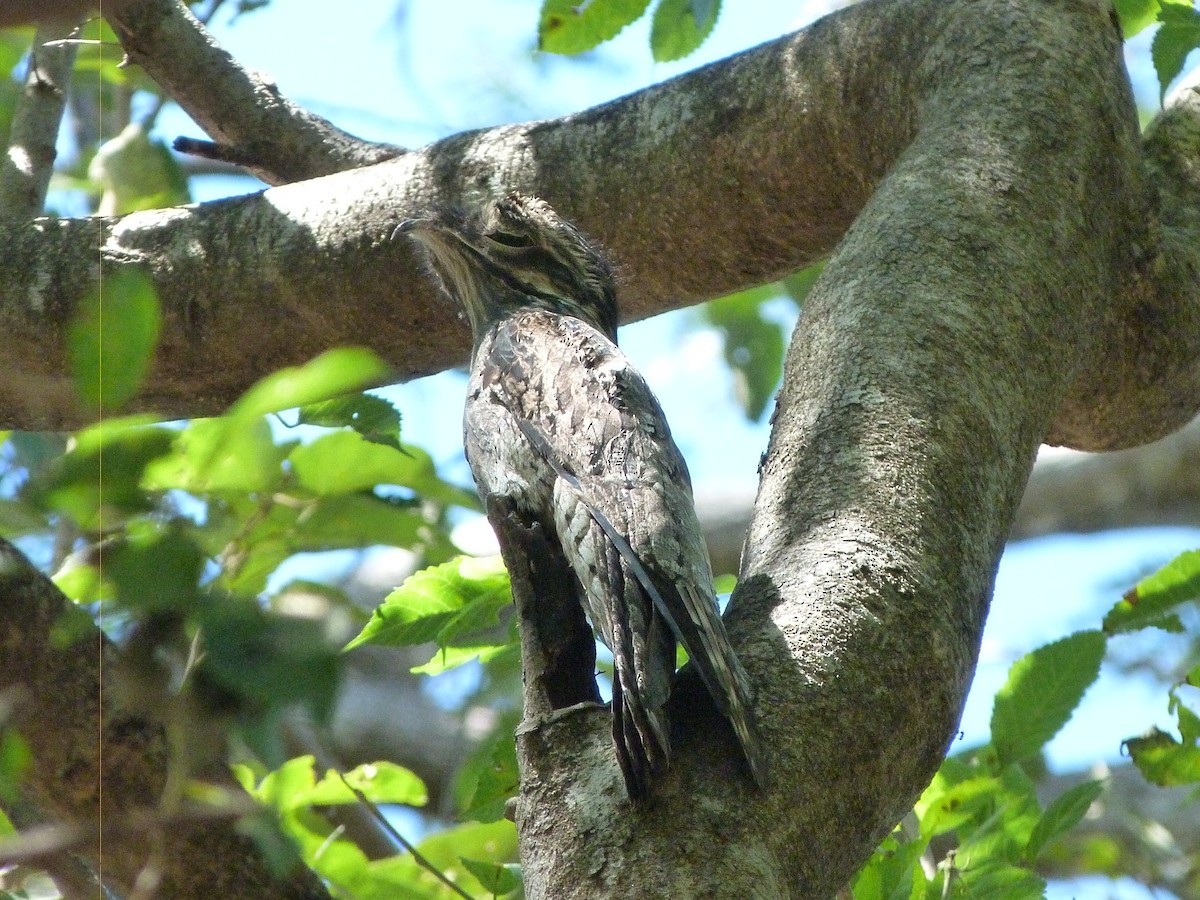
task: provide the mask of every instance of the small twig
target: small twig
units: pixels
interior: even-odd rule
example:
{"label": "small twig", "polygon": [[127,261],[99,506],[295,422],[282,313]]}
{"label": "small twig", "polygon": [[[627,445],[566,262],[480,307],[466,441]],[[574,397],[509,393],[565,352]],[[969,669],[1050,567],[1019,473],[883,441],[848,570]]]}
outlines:
{"label": "small twig", "polygon": [[449,888],[467,900],[471,900],[470,894],[466,893],[461,887],[456,884],[419,852],[416,847],[395,829],[373,802],[369,800],[363,792],[350,784],[345,775],[339,772],[339,776],[345,785],[371,814],[395,841],[407,850],[418,864],[430,872]]}

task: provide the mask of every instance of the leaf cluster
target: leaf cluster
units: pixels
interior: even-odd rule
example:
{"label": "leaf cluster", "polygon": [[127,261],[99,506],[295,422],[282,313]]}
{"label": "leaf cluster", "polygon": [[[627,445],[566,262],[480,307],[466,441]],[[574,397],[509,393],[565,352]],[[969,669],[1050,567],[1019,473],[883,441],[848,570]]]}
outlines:
{"label": "leaf cluster", "polygon": [[[1089,687],[1097,680],[1109,639],[1144,627],[1176,628],[1178,607],[1200,603],[1200,553],[1185,554],[1140,583],[1105,616],[1102,630],[1084,630],[1039,648],[1016,661],[993,703],[990,743],[949,756],[906,820],[888,837],[852,883],[855,900],[970,898],[1042,898],[1046,889],[1038,864],[1054,857],[1094,805],[1105,803],[1105,781],[1097,779],[1076,784],[1042,808],[1036,790],[1044,772],[1043,749],[1068,721]],[[1161,785],[1200,784],[1200,717],[1182,701],[1181,690],[1200,683],[1199,664],[1168,692],[1168,711],[1177,717],[1180,738],[1155,729],[1150,735],[1125,741],[1124,747],[1146,779]],[[1112,872],[1113,854],[1095,845],[1076,859],[1076,869]]]}

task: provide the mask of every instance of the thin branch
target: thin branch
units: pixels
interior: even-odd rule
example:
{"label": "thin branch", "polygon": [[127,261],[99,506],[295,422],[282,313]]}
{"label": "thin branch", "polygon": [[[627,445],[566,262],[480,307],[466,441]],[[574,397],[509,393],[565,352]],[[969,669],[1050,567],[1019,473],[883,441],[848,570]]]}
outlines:
{"label": "thin branch", "polygon": [[385,831],[399,844],[412,855],[416,862],[436,877],[450,889],[467,900],[471,900],[471,896],[446,876],[443,872],[420,853],[415,846],[400,834],[383,815],[378,806],[368,799],[362,791],[350,784],[343,773],[339,772],[339,776],[345,785],[371,814]]}
{"label": "thin branch", "polygon": [[76,29],[76,24],[56,22],[42,25],[37,29],[23,90],[13,119],[8,153],[0,161],[0,214],[17,219],[32,219],[42,211],[56,156],[56,143],[76,51],[75,43],[67,39]]}
{"label": "thin branch", "polygon": [[405,152],[399,147],[359,140],[283,97],[276,85],[237,64],[183,4],[174,0],[130,0],[104,13],[119,36],[131,62],[140,65],[223,149],[221,158],[236,160],[270,185],[298,181],[379,162]]}

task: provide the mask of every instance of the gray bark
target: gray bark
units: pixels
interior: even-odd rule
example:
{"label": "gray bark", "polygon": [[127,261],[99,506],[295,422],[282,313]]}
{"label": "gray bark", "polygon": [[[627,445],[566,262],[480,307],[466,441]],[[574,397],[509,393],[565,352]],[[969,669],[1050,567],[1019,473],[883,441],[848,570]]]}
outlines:
{"label": "gray bark", "polygon": [[621,266],[625,318],[636,318],[777,278],[837,249],[812,293],[791,347],[743,565],[726,622],[757,691],[761,726],[778,777],[764,794],[736,775],[736,750],[690,684],[677,695],[674,772],[653,802],[634,809],[624,801],[603,710],[583,709],[518,736],[524,778],[518,808],[528,896],[820,897],[833,895],[924,788],[953,735],[973,670],[997,561],[1041,440],[1101,450],[1149,442],[1183,425],[1200,403],[1200,307],[1197,303],[1196,94],[1186,92],[1142,142],[1109,4],[1095,0],[876,0],[846,10],[804,31],[599,108],[561,119],[463,134],[385,163],[214,204],[98,222],[42,222],[0,231],[0,305],[4,318],[0,404],[8,424],[50,428],[79,422],[61,356],[62,328],[90,280],[98,242],[110,259],[140,259],[153,271],[165,308],[164,343],[141,405],[175,416],[217,412],[255,378],[340,342],[372,345],[406,378],[463,361],[467,331],[417,274],[406,245],[386,239],[398,220],[429,205],[513,189],[542,196],[604,244]]}

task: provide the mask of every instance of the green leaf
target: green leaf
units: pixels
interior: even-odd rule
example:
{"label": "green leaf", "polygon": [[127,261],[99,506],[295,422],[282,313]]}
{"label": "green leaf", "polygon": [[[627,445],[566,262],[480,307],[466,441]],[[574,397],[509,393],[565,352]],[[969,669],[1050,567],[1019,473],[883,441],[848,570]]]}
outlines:
{"label": "green leaf", "polygon": [[500,658],[506,654],[516,652],[518,647],[517,642],[513,640],[502,644],[483,644],[475,646],[456,646],[439,648],[428,662],[411,668],[410,673],[421,675],[437,675],[472,661],[477,660],[483,664]]}
{"label": "green leaf", "polygon": [[1157,627],[1177,633],[1183,630],[1182,623],[1171,613],[1176,606],[1196,600],[1200,595],[1200,551],[1186,551],[1158,571],[1142,580],[1121,599],[1105,616],[1102,627],[1107,634],[1114,634],[1149,627]]}
{"label": "green leaf", "polygon": [[1045,881],[1035,873],[1023,868],[1002,866],[964,869],[963,880],[967,890],[966,896],[974,900],[1042,900],[1046,887]]}
{"label": "green leaf", "polygon": [[1158,16],[1161,25],[1152,42],[1151,54],[1159,81],[1161,103],[1170,84],[1180,72],[1190,52],[1200,46],[1200,14],[1195,9],[1191,0],[1163,0]]}
{"label": "green leaf", "polygon": [[142,527],[130,529],[125,540],[104,551],[103,564],[103,578],[115,586],[117,599],[123,606],[143,612],[173,609],[190,609],[199,593],[199,582],[206,559],[196,543],[176,529],[161,530],[151,523],[139,523]]}
{"label": "green leaf", "polygon": [[650,40],[653,58],[658,62],[666,62],[683,58],[698,48],[710,34],[717,20],[720,8],[720,0],[660,0],[653,17]]}
{"label": "green leaf", "polygon": [[263,494],[277,489],[283,481],[282,463],[292,445],[275,445],[266,419],[254,417],[233,424],[228,417],[193,420],[177,437],[170,453],[147,467],[142,486],[154,490],[180,489],[194,493],[225,492]]}
{"label": "green leaf", "polygon": [[1002,766],[1034,756],[1065,724],[1088,688],[1097,678],[1107,642],[1100,631],[1082,631],[1033,651],[1013,664],[1006,683],[996,695],[991,722],[992,738]]}
{"label": "green leaf", "polygon": [[909,900],[926,880],[917,863],[928,842],[921,840],[903,841],[894,833],[889,836],[852,881],[852,895],[855,900]]}
{"label": "green leaf", "polygon": [[18,803],[20,799],[20,787],[32,763],[32,753],[26,741],[12,728],[4,728],[0,733],[0,800],[8,804]]}
{"label": "green leaf", "polygon": [[1057,798],[1049,805],[1035,826],[1025,849],[1024,860],[1029,864],[1036,862],[1045,847],[1074,828],[1104,791],[1103,781],[1094,780],[1075,785]]}
{"label": "green leaf", "polygon": [[475,773],[475,785],[461,818],[486,822],[499,821],[505,817],[509,800],[515,796],[519,787],[519,772],[516,757],[515,741],[512,729],[497,729],[493,736],[493,741],[484,762]]}
{"label": "green leaf", "polygon": [[1177,786],[1200,782],[1200,747],[1182,743],[1166,732],[1154,728],[1143,737],[1129,739],[1122,744],[1130,754],[1134,763],[1146,779],[1159,786]]}
{"label": "green leaf", "polygon": [[485,890],[490,891],[494,896],[498,897],[515,891],[522,883],[520,876],[520,867],[515,865],[472,859],[461,857],[461,861],[465,868],[472,874]]}
{"label": "green leaf", "polygon": [[232,407],[228,417],[235,419],[251,418],[294,407],[300,407],[385,382],[390,370],[372,351],[362,348],[340,348],[325,352],[302,366],[285,368],[265,377],[247,391]]}
{"label": "green leaf", "polygon": [[1159,0],[1114,0],[1114,5],[1118,14],[1121,25],[1123,37],[1128,40],[1155,22],[1159,13],[1160,5]]}
{"label": "green leaf", "polygon": [[326,719],[331,711],[338,685],[341,656],[328,642],[322,621],[267,613],[255,603],[231,599],[202,606],[198,618],[204,637],[204,650],[197,671],[232,697],[239,698],[247,718],[259,722],[293,704],[301,704],[310,710],[318,721]]}
{"label": "green leaf", "polygon": [[[423,806],[428,802],[427,790],[422,780],[408,769],[390,762],[383,761],[359,765],[344,775],[347,781],[370,801],[377,804],[387,803]],[[318,784],[318,788],[337,773],[331,773]]]}
{"label": "green leaf", "polygon": [[507,573],[499,556],[480,559],[465,557],[415,573],[384,599],[360,634],[346,646],[347,650],[366,643],[385,646],[406,646],[438,640],[443,646],[460,632],[446,629],[453,622],[476,624],[484,618],[480,608],[499,609],[511,601],[511,592]]}
{"label": "green leaf", "polygon": [[325,496],[366,491],[378,485],[394,485],[408,488],[423,499],[473,509],[479,509],[478,498],[474,493],[450,484],[439,478],[431,457],[422,449],[407,445],[400,449],[371,442],[355,432],[342,431],[324,436],[306,445],[297,446],[290,454],[289,461],[300,485],[318,495]]}
{"label": "green leaf", "polygon": [[177,433],[169,429],[145,426],[149,418],[140,416],[105,421],[78,432],[71,451],[50,462],[44,471],[32,481],[31,494],[40,507],[68,515],[84,529],[97,531],[117,525],[128,515],[149,510],[152,505],[141,485],[145,470],[170,452]]}
{"label": "green leaf", "polygon": [[591,49],[601,43],[614,37],[628,25],[638,19],[650,4],[648,0],[544,0],[538,30],[539,50],[567,55],[574,55]]}
{"label": "green leaf", "polygon": [[765,318],[761,312],[764,302],[779,296],[776,286],[764,286],[709,302],[702,309],[702,314],[708,322],[722,331],[724,338],[724,356],[735,377],[735,391],[748,418],[755,421],[760,418],[772,398],[782,376],[786,340],[782,326]]}
{"label": "green leaf", "polygon": [[102,275],[98,288],[83,298],[68,329],[68,357],[77,394],[91,408],[102,411],[111,411],[127,403],[136,393],[152,361],[159,334],[161,319],[157,295],[151,278],[141,266],[123,265]]}
{"label": "green leaf", "polygon": [[428,528],[428,522],[419,510],[368,494],[324,498],[299,516],[295,530],[290,535],[290,546],[296,553],[376,545],[389,545],[410,548],[419,543],[422,532]]}
{"label": "green leaf", "polygon": [[330,428],[350,427],[369,441],[399,449],[401,418],[399,411],[388,401],[369,394],[361,393],[305,405],[299,409],[299,423]]}

